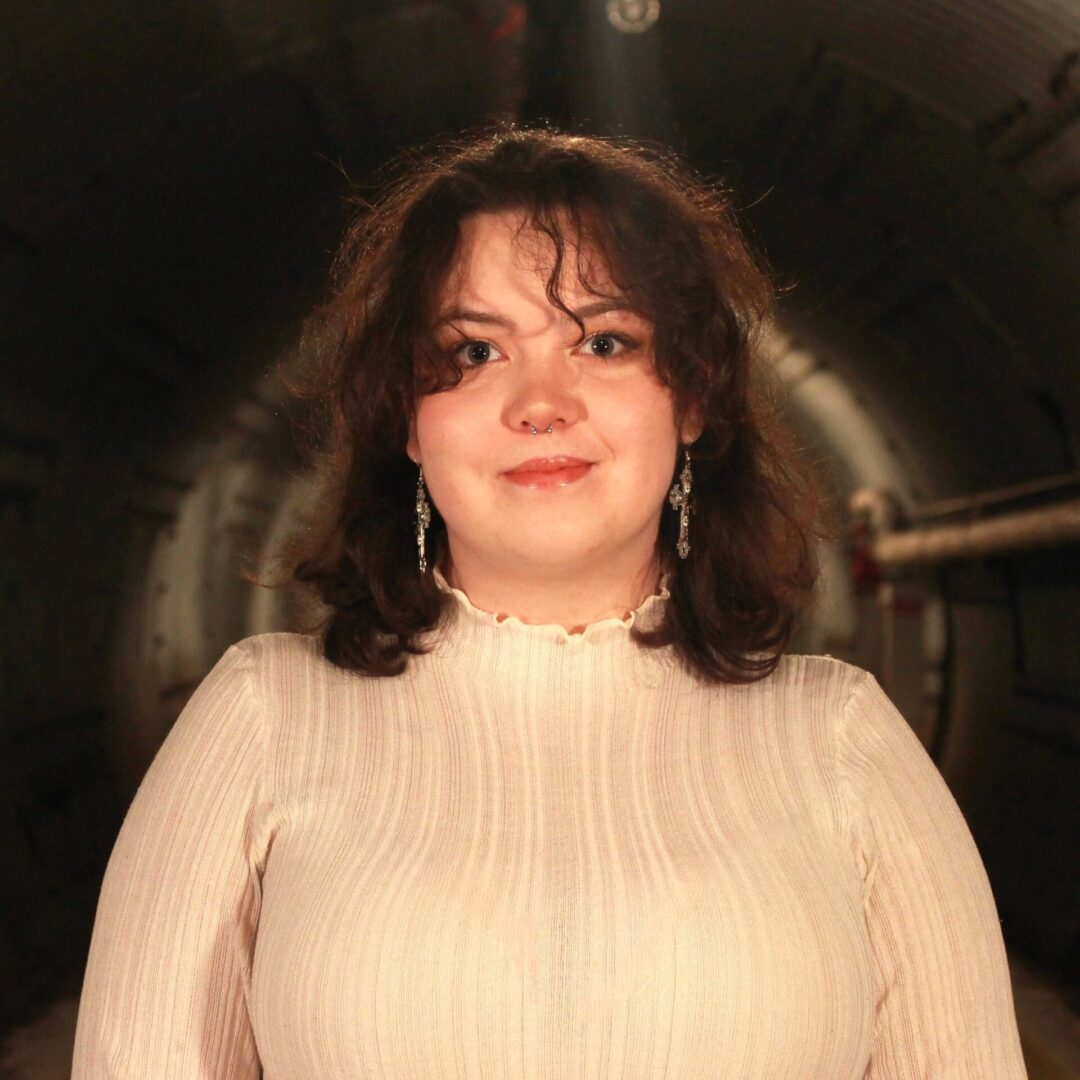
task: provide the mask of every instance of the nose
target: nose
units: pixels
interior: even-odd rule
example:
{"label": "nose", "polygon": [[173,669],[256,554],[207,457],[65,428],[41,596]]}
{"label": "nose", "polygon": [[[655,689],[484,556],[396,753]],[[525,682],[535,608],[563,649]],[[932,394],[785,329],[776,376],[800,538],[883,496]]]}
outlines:
{"label": "nose", "polygon": [[511,430],[526,434],[547,432],[549,428],[554,432],[579,422],[586,414],[585,403],[580,392],[579,375],[564,357],[546,357],[532,362],[524,361],[519,365],[518,376],[510,387],[504,407],[504,421]]}

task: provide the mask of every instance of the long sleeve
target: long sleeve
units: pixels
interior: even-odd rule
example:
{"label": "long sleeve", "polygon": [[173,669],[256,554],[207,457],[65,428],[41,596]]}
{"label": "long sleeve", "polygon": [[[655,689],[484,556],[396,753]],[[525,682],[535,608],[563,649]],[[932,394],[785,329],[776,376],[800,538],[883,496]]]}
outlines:
{"label": "long sleeve", "polygon": [[80,1003],[74,1053],[73,1080],[193,1080],[207,1078],[242,1080],[261,1076],[249,1015],[251,956],[259,910],[265,791],[266,741],[245,648],[232,646],[197,689],[157,753],[130,806],[109,861],[101,890]]}
{"label": "long sleeve", "polygon": [[870,674],[857,681],[848,700],[841,731],[839,768],[849,796],[856,858],[864,875],[863,905],[872,948],[876,998],[876,1017],[869,1080],[1021,1080],[1027,1076],[1022,1056],[1001,929],[988,878],[968,826],[938,770],[917,737]]}

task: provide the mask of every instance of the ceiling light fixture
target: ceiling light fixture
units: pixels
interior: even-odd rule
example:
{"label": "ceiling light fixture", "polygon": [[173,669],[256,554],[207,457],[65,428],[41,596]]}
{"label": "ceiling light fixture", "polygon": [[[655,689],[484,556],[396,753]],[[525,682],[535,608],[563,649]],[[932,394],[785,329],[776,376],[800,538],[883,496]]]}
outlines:
{"label": "ceiling light fixture", "polygon": [[642,33],[654,25],[659,18],[660,8],[660,0],[607,0],[607,16],[610,23],[618,30],[625,33]]}

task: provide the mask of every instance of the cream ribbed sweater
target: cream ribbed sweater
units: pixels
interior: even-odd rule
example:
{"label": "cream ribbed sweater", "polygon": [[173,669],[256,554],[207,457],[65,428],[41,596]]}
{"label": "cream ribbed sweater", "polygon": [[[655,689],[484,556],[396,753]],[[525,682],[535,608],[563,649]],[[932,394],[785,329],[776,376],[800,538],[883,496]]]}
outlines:
{"label": "cream ribbed sweater", "polygon": [[625,620],[606,619],[578,633],[486,615],[455,590],[457,619],[435,648],[396,679],[358,677],[328,665],[308,636],[268,633],[231,647],[196,692],[153,762],[125,820],[104,879],[79,1012],[74,1080],[247,1080],[833,1080],[1018,1080],[1025,1077],[999,923],[983,866],[959,809],[917,738],[868,673],[830,658],[791,656],[767,680],[747,686],[706,687],[674,662],[670,650],[647,652],[631,642],[628,627],[657,619],[666,596],[651,597]]}

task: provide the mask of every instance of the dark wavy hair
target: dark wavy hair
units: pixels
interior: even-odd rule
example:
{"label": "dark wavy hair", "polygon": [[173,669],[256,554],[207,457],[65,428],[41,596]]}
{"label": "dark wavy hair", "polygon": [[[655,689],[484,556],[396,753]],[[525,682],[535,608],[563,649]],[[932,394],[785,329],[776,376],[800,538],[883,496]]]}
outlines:
{"label": "dark wavy hair", "polygon": [[585,243],[603,255],[610,278],[635,309],[653,323],[657,377],[672,391],[677,423],[692,410],[705,424],[694,450],[690,555],[685,561],[675,556],[677,514],[664,514],[656,550],[671,591],[662,622],[651,630],[630,628],[638,646],[671,646],[687,668],[709,682],[752,682],[774,671],[818,577],[815,540],[820,499],[767,383],[757,377],[762,328],[772,314],[777,293],[768,272],[739,231],[730,190],[702,178],[669,151],[630,139],[588,137],[505,122],[400,158],[373,200],[355,199],[360,206],[334,262],[328,297],[305,324],[307,365],[293,389],[308,403],[308,435],[322,479],[320,507],[296,542],[290,563],[293,580],[313,589],[328,611],[321,625],[323,654],[337,666],[378,677],[401,674],[410,655],[428,651],[420,636],[438,626],[454,601],[436,585],[432,571],[446,552],[445,524],[432,506],[427,574],[418,571],[415,531],[416,467],[405,452],[417,398],[452,388],[462,376],[453,358],[436,350],[432,328],[439,296],[458,249],[461,219],[477,212],[516,211],[553,243],[555,258],[546,287],[549,301],[573,318],[557,292],[568,238],[578,249],[578,275],[587,291],[598,292],[580,263]]}

